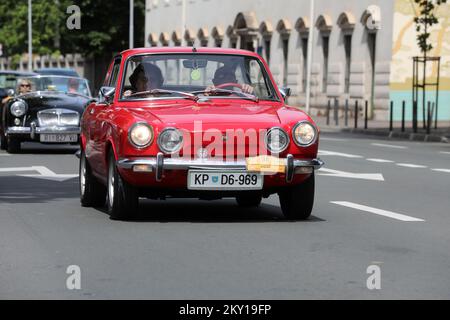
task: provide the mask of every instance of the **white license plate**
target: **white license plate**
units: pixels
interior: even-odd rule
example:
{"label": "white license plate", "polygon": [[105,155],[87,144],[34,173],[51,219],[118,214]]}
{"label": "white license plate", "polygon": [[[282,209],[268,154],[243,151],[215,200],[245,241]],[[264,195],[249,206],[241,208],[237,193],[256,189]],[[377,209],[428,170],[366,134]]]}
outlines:
{"label": "white license plate", "polygon": [[78,135],[76,134],[40,134],[40,140],[41,142],[60,143],[68,143],[77,142],[78,140]]}
{"label": "white license plate", "polygon": [[205,171],[190,170],[188,173],[188,189],[193,190],[261,190],[263,186],[263,178],[262,174],[242,172],[227,172]]}

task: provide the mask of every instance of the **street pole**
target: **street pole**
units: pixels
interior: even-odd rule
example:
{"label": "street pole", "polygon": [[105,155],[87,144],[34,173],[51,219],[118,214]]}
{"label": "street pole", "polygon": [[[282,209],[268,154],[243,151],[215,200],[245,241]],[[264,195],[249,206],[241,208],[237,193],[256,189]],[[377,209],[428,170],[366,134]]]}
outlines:
{"label": "street pole", "polygon": [[28,70],[31,72],[33,68],[32,63],[33,65],[32,52],[33,54],[32,49],[32,0],[28,0]]}
{"label": "street pole", "polygon": [[129,21],[129,47],[130,49],[134,48],[134,0],[130,0],[130,4]]}
{"label": "street pole", "polygon": [[306,90],[306,112],[309,113],[310,111],[310,106],[311,86],[311,75],[312,61],[313,47],[312,49],[313,43],[313,28],[314,22],[313,24],[314,18],[314,0],[310,0],[310,22],[309,31],[308,42],[307,63],[307,69]]}

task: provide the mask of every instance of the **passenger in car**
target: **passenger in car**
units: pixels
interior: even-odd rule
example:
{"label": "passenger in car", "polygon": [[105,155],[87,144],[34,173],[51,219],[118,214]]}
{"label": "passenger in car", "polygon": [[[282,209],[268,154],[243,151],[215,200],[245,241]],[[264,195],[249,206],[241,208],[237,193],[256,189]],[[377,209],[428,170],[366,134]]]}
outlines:
{"label": "passenger in car", "polygon": [[131,86],[131,90],[125,91],[123,95],[126,97],[132,94],[161,88],[164,80],[161,70],[158,66],[150,63],[140,63],[133,72],[129,79]]}

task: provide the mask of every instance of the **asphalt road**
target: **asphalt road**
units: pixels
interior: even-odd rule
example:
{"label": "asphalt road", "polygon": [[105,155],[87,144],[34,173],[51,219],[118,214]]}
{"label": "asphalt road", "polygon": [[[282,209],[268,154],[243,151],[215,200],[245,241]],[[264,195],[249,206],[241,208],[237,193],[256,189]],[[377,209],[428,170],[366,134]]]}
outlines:
{"label": "asphalt road", "polygon": [[[287,221],[281,216],[277,195],[265,200],[259,209],[246,210],[238,208],[232,199],[211,202],[195,200],[141,201],[142,220],[131,222],[111,221],[104,210],[80,207],[77,176],[78,159],[74,155],[76,149],[63,147],[38,149],[40,145],[26,145],[23,154],[10,156],[0,152],[0,299],[108,299],[112,298],[137,299],[450,299],[450,145],[401,141],[386,141],[335,133],[321,135],[321,158],[326,161],[326,167],[318,172],[316,183],[316,201],[312,218],[307,221]],[[80,266],[80,289],[69,290],[66,283],[69,276],[67,268],[72,265]],[[380,284],[379,289],[370,290],[367,285],[368,277],[370,284]],[[372,265],[381,273],[373,273]]]}

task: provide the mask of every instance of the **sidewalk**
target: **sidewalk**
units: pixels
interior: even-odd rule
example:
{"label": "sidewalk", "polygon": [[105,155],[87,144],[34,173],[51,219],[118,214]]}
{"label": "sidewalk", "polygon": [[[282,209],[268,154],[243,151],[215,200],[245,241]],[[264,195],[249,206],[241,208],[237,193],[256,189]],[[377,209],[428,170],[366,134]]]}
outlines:
{"label": "sidewalk", "polygon": [[354,118],[349,118],[347,126],[345,126],[345,119],[342,117],[339,118],[337,124],[334,118],[330,117],[328,126],[327,124],[327,118],[324,116],[314,116],[313,119],[319,127],[322,132],[330,133],[341,132],[372,135],[386,137],[390,139],[402,139],[414,141],[437,142],[450,143],[450,121],[442,121],[438,122],[438,129],[434,129],[434,121],[429,135],[427,134],[425,129],[423,129],[423,124],[421,120],[418,124],[418,133],[413,133],[411,121],[405,123],[405,132],[401,132],[401,121],[397,121],[393,122],[393,131],[390,131],[390,125],[389,121],[368,120],[367,129],[364,129],[365,125],[364,118],[359,118],[357,124],[359,128],[355,128],[355,123]]}

